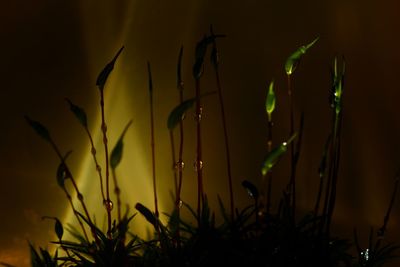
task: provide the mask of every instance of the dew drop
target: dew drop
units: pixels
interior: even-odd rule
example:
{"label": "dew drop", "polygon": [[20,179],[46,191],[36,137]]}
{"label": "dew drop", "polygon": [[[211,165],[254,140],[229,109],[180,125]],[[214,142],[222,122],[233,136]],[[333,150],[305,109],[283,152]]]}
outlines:
{"label": "dew drop", "polygon": [[195,161],[194,164],[194,169],[196,172],[202,170],[203,166],[203,163],[200,159],[199,161]]}
{"label": "dew drop", "polygon": [[182,208],[183,204],[183,202],[184,201],[180,200],[179,201],[178,207],[181,208]]}
{"label": "dew drop", "polygon": [[174,169],[177,171],[182,171],[184,169],[184,165],[185,165],[183,161],[179,161],[174,164]]}
{"label": "dew drop", "polygon": [[200,106],[199,112],[195,114],[195,120],[198,122],[200,122],[202,119],[203,108],[201,107]]}
{"label": "dew drop", "polygon": [[113,207],[113,202],[110,200],[104,200],[104,205],[107,211],[110,211],[108,212],[112,211]]}

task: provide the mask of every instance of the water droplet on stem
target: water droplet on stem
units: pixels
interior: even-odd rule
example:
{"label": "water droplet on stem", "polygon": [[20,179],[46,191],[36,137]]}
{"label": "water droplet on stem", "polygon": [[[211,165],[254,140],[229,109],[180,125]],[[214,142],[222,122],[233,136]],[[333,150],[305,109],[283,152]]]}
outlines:
{"label": "water droplet on stem", "polygon": [[113,202],[110,200],[104,200],[104,205],[107,211],[111,212],[113,208]]}
{"label": "water droplet on stem", "polygon": [[194,163],[194,169],[196,172],[202,170],[203,166],[203,162],[200,160],[196,161]]}

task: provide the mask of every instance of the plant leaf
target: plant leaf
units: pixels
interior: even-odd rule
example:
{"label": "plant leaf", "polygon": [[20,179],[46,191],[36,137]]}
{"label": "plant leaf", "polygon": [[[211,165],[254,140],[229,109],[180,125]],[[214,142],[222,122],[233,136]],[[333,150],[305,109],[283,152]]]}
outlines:
{"label": "plant leaf", "polygon": [[125,127],[117,143],[111,153],[110,160],[110,167],[113,169],[115,169],[118,165],[120,162],[122,158],[123,148],[123,138],[132,122],[132,120],[128,122],[128,123]]}
{"label": "plant leaf", "polygon": [[193,75],[196,80],[199,80],[202,75],[204,70],[203,62],[204,61],[199,59],[197,60],[196,61],[193,66]]}
{"label": "plant leaf", "polygon": [[225,223],[229,224],[230,220],[225,208],[222,200],[221,199],[219,195],[217,195],[218,203],[219,203],[220,211],[224,219]]}
{"label": "plant leaf", "polygon": [[48,142],[52,142],[49,131],[40,123],[31,119],[27,116],[25,116],[25,118],[28,123],[35,131],[38,135]]}
{"label": "plant leaf", "polygon": [[309,49],[319,40],[319,37],[318,37],[313,40],[313,41],[306,45],[304,45],[299,48],[294,52],[290,55],[286,61],[285,66],[285,70],[287,75],[291,75],[295,70],[296,69],[301,58],[307,51]]}
{"label": "plant leaf", "polygon": [[108,77],[113,69],[114,69],[114,66],[117,59],[124,48],[124,46],[123,45],[114,57],[103,69],[98,76],[96,82],[96,87],[97,85],[102,92],[103,90]]}
{"label": "plant leaf", "polygon": [[274,90],[274,81],[271,81],[269,85],[268,94],[267,93],[266,104],[266,111],[269,117],[271,117],[271,115],[275,108],[276,102],[276,98]]}
{"label": "plant leaf", "polygon": [[70,107],[70,110],[74,113],[75,117],[76,117],[83,127],[87,128],[87,116],[84,110],[80,107],[72,103],[73,102],[69,100],[71,99],[66,98],[65,100],[66,100]]}
{"label": "plant leaf", "polygon": [[[184,101],[173,109],[170,113],[168,117],[167,124],[167,126],[169,130],[173,130],[184,118],[184,116],[188,109],[189,109],[193,106],[196,101],[196,98],[191,98],[189,99]],[[216,93],[216,91],[210,91],[212,92],[205,93],[200,96],[200,97],[204,97]]]}
{"label": "plant leaf", "polygon": [[266,157],[262,165],[262,167],[261,171],[263,176],[265,176],[268,172],[275,164],[278,160],[287,150],[287,146],[296,138],[297,134],[298,133],[294,133],[289,139],[288,141],[284,142],[280,145],[272,150]]}
{"label": "plant leaf", "polygon": [[140,203],[137,203],[135,206],[135,207],[146,219],[149,223],[150,222],[155,228],[157,224],[157,220],[154,214],[146,207]]}
{"label": "plant leaf", "polygon": [[57,236],[59,240],[61,240],[63,235],[64,231],[62,224],[58,218],[55,218],[55,231]]}
{"label": "plant leaf", "polygon": [[195,98],[192,98],[184,101],[173,109],[168,117],[167,126],[169,130],[172,130],[182,121],[187,110],[191,108],[194,104],[196,100]]}
{"label": "plant leaf", "polygon": [[58,218],[56,217],[43,216],[42,219],[47,219],[54,220],[55,222],[55,232],[59,240],[61,240],[63,235],[64,231],[62,224]]}
{"label": "plant leaf", "polygon": [[203,66],[205,54],[206,54],[208,45],[212,44],[216,38],[224,37],[226,36],[222,34],[218,34],[216,35],[213,34],[210,36],[205,35],[202,40],[199,41],[196,46],[195,53],[195,62],[193,66],[193,75],[196,80],[200,79],[203,73]]}
{"label": "plant leaf", "polygon": [[17,267],[15,266],[4,262],[0,262],[0,266],[9,267]]}
{"label": "plant leaf", "polygon": [[36,251],[31,243],[29,242],[30,253],[31,265],[33,267],[41,267],[41,260],[39,255]]}
{"label": "plant leaf", "polygon": [[58,185],[62,188],[64,189],[65,187],[65,179],[69,178],[68,169],[65,163],[65,162],[67,158],[72,152],[73,151],[69,151],[63,158],[62,162],[59,165],[57,169],[56,176]]}
{"label": "plant leaf", "polygon": [[245,179],[242,183],[242,185],[247,191],[250,197],[251,197],[256,200],[258,199],[259,195],[259,193],[256,186],[252,183],[246,180]]}

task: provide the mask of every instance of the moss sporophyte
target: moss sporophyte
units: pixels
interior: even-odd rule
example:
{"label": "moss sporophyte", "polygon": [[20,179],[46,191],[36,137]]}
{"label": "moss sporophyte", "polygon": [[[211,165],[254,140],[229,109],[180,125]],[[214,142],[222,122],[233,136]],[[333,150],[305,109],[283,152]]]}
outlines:
{"label": "moss sporophyte", "polygon": [[[90,142],[92,158],[98,177],[101,199],[107,223],[105,231],[100,228],[91,217],[83,195],[79,189],[73,172],[67,161],[71,153],[62,153],[47,128],[39,122],[26,116],[26,120],[36,133],[52,147],[60,161],[56,175],[58,184],[67,198],[79,229],[70,226],[66,228],[73,240],[64,239],[64,224],[56,217],[44,217],[54,221],[57,240],[52,242],[58,246],[54,254],[30,244],[32,266],[227,266],[306,266],[311,267],[330,266],[367,267],[380,266],[397,256],[398,245],[383,242],[400,179],[397,173],[394,188],[382,227],[376,233],[371,231],[367,249],[359,245],[357,233],[354,234],[354,245],[358,254],[350,255],[352,244],[348,239],[336,237],[331,232],[332,218],[336,201],[341,145],[345,65],[339,70],[337,60],[333,63],[332,84],[329,89],[332,111],[331,132],[322,150],[322,155],[317,174],[319,186],[314,207],[302,217],[296,218],[300,213],[296,205],[296,176],[304,130],[304,118],[302,114],[298,128],[293,105],[293,75],[303,57],[317,43],[319,37],[293,51],[286,60],[283,70],[287,77],[289,112],[289,132],[283,137],[272,137],[273,117],[278,102],[275,90],[282,87],[272,80],[267,87],[265,103],[267,130],[267,140],[266,155],[260,167],[260,181],[245,180],[241,183],[251,199],[247,207],[239,209],[235,204],[228,134],[220,70],[220,52],[217,48],[217,41],[226,35],[215,34],[212,28],[196,45],[192,70],[196,95],[185,99],[182,69],[183,47],[179,50],[177,69],[178,104],[171,111],[167,120],[167,129],[170,133],[174,201],[173,210],[168,214],[160,214],[158,207],[158,197],[156,173],[156,145],[154,123],[153,94],[158,91],[154,84],[149,62],[147,71],[148,79],[150,140],[152,159],[152,175],[154,202],[154,210],[136,202],[135,210],[145,218],[155,233],[147,240],[140,238],[134,229],[130,230],[129,225],[136,215],[121,211],[121,192],[116,170],[123,158],[125,136],[132,122],[127,123],[113,149],[109,152],[104,93],[107,88],[107,81],[122,54],[123,46],[99,74],[96,83],[99,90],[101,121],[102,146],[105,160],[102,164],[97,158],[98,152],[89,129],[89,121],[83,108],[66,99],[71,111],[85,130]],[[218,97],[224,133],[224,137],[227,184],[229,195],[229,209],[218,196],[221,221],[217,220],[203,185],[205,179],[212,179],[203,175],[203,166],[207,164],[207,158],[203,158],[203,108],[202,98],[207,97]],[[186,112],[194,109],[196,119],[185,123],[195,125],[195,156],[193,160],[197,178],[197,203],[187,204],[181,195],[184,184],[184,122]],[[287,186],[282,190],[282,196],[277,207],[271,205],[272,180],[285,178],[272,171],[282,157],[289,152],[290,175],[287,179]],[[201,84],[208,57],[215,73],[215,90],[203,92]],[[182,218],[182,209],[186,209],[193,218]],[[110,178],[113,178],[114,194],[110,193]],[[67,187],[65,183],[71,183],[73,187]],[[174,145],[177,134],[178,146]],[[112,211],[116,208],[116,219]],[[76,195],[79,205],[74,201]]]}

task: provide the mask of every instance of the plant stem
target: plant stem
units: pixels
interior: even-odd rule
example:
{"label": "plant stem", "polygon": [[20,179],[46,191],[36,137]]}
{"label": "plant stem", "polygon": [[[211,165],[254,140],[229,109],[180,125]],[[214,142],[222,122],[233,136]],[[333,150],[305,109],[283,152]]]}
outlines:
{"label": "plant stem", "polygon": [[84,235],[86,241],[89,243],[89,240],[86,231],[82,222],[74,205],[72,199],[71,195],[69,193],[65,187],[64,186],[63,190],[65,193],[68,200],[70,204],[74,214],[76,218],[77,219],[80,226]]}
{"label": "plant stem", "polygon": [[[266,207],[267,207],[266,210],[267,214],[270,214],[271,199],[272,185],[272,172],[271,169],[268,173],[267,171],[267,179],[268,183],[267,188],[267,197],[266,202],[267,200]],[[267,150],[269,154],[272,150],[272,130],[273,126],[272,117],[271,115],[268,115],[268,133]],[[265,177],[262,178],[265,180]]]}
{"label": "plant stem", "polygon": [[[181,121],[179,125],[180,133],[179,156],[178,154],[178,178],[179,176],[178,185],[178,193],[177,198],[179,207],[180,205],[181,198],[180,197],[182,188],[183,176],[183,169],[184,165],[183,160],[183,152],[184,138],[184,134],[183,121]],[[180,93],[180,104],[184,103],[183,102],[183,90],[181,90]]]}
{"label": "plant stem", "polygon": [[[294,223],[295,221],[296,199],[296,188],[295,173],[296,169],[295,165],[296,165],[295,159],[294,142],[292,142],[290,146],[291,164],[291,171],[289,187],[289,192],[291,193],[292,207],[292,217]],[[289,136],[292,136],[294,133],[294,109],[293,96],[291,80],[291,75],[287,75],[288,97],[289,97],[290,119],[290,132]]]}
{"label": "plant stem", "polygon": [[378,248],[379,249],[381,242],[384,237],[389,220],[397,193],[399,185],[400,178],[399,174],[400,176],[399,170],[395,178],[395,182],[391,198],[389,206],[384,218],[384,221],[382,227],[379,229],[378,234],[378,238],[374,248],[374,252],[376,252]]}
{"label": "plant stem", "polygon": [[[99,240],[90,217],[88,210],[85,204],[83,195],[81,193],[69,168],[66,164],[65,165],[64,159],[59,149],[52,139],[51,141],[50,139],[50,143],[53,149],[54,150],[65,167],[66,177],[68,177],[68,179],[70,179],[77,194],[77,197],[81,204],[91,228],[92,235],[98,244]],[[65,189],[63,190],[67,193]],[[68,198],[69,194],[67,194]]]}
{"label": "plant stem", "polygon": [[326,177],[326,170],[327,156],[328,150],[331,144],[331,135],[329,135],[326,141],[319,168],[319,176],[320,180],[318,192],[314,210],[314,216],[318,216],[320,204],[321,204],[321,200],[324,189],[324,181]]}
{"label": "plant stem", "polygon": [[97,160],[96,154],[96,150],[94,144],[93,139],[88,128],[89,127],[85,127],[85,130],[89,138],[91,146],[91,152],[95,165],[95,167],[99,177],[100,183],[101,192],[103,203],[106,201],[104,192],[103,179],[101,171],[101,167]]}
{"label": "plant stem", "polygon": [[[176,202],[178,214],[178,219],[179,217],[180,201],[181,201],[180,197],[181,193],[183,178],[183,167],[184,169],[183,156],[184,134],[183,121],[183,117],[180,121],[179,125],[180,139],[179,146],[178,163],[177,161],[178,167],[178,184],[177,189]],[[177,69],[177,88],[179,92],[179,104],[182,104],[184,100],[183,92],[184,90],[184,82],[183,82],[181,70],[183,54],[183,46],[181,46],[178,58]],[[179,234],[179,230],[178,228],[178,232]]]}
{"label": "plant stem", "polygon": [[153,187],[154,197],[155,215],[158,219],[159,215],[158,204],[157,194],[156,179],[156,173],[155,152],[155,147],[154,126],[154,117],[153,96],[152,79],[151,74],[150,63],[148,63],[149,81],[149,92],[150,108],[150,112],[151,142],[152,163],[152,167]]}
{"label": "plant stem", "polygon": [[[218,51],[215,38],[213,40],[213,46],[212,57],[214,65],[218,95],[222,120],[224,136],[225,149],[226,155],[227,169],[229,189],[230,201],[230,211],[232,223],[234,220],[234,206],[235,208],[234,202],[233,187],[231,169],[231,162],[229,145],[226,118],[223,98],[222,89],[219,72],[219,51]],[[215,36],[213,31],[212,26],[210,26],[211,36]]]}
{"label": "plant stem", "polygon": [[227,164],[228,182],[229,186],[230,204],[230,209],[232,223],[234,220],[234,204],[233,187],[231,169],[231,165],[230,152],[228,139],[228,135],[224,105],[223,97],[222,92],[222,88],[220,80],[219,71],[218,67],[215,68],[216,81],[217,85],[220,108],[223,126],[224,138],[226,157]]}
{"label": "plant stem", "polygon": [[105,173],[106,177],[106,201],[107,202],[103,203],[107,212],[107,216],[108,228],[107,233],[109,238],[111,238],[111,216],[112,202],[110,198],[109,187],[109,156],[108,147],[107,130],[107,126],[105,121],[104,100],[104,94],[103,90],[100,90],[100,97],[101,117],[102,121],[101,128],[103,135],[103,140],[105,155],[105,163],[106,169]]}
{"label": "plant stem", "polygon": [[177,169],[178,167],[175,155],[175,146],[174,135],[172,130],[169,131],[170,137],[171,150],[172,166],[174,178],[174,182],[175,198],[176,200],[178,197],[178,182]]}
{"label": "plant stem", "polygon": [[330,232],[330,227],[336,200],[336,191],[339,165],[340,151],[341,115],[342,114],[335,114],[335,119],[333,133],[332,153],[330,169],[329,171],[330,191],[326,193],[329,194],[329,199],[327,203],[326,202],[327,207],[326,214],[326,235],[329,236]]}
{"label": "plant stem", "polygon": [[201,129],[201,125],[202,109],[200,99],[200,79],[196,79],[196,113],[195,117],[197,128],[197,149],[195,166],[196,172],[197,170],[198,192],[197,200],[198,202],[197,209],[197,213],[199,222],[200,224],[200,213],[204,198],[203,191],[203,181],[202,170],[203,166],[202,157],[202,148]]}
{"label": "plant stem", "polygon": [[[179,129],[180,133],[179,136],[180,140],[179,143],[179,147],[178,162],[176,162],[174,157],[174,164],[176,164],[175,173],[174,171],[175,177],[175,183],[176,181],[176,170],[178,173],[178,181],[176,185],[176,197],[175,201],[178,223],[178,225],[175,238],[177,243],[177,247],[179,248],[181,247],[180,232],[180,225],[179,227],[180,219],[181,197],[182,184],[183,180],[183,170],[184,166],[183,157],[184,132],[183,123],[183,117],[179,124]],[[179,104],[182,104],[184,100],[183,101],[184,82],[183,82],[181,70],[183,54],[183,46],[181,46],[178,58],[177,69],[177,88],[179,92]],[[175,152],[173,152],[174,156],[175,158]],[[171,130],[171,136],[173,136]]]}

